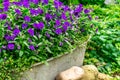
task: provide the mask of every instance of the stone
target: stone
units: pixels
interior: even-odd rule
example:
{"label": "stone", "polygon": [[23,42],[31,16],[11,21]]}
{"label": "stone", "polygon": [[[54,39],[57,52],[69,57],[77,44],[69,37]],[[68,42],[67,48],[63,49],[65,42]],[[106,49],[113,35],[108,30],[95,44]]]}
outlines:
{"label": "stone", "polygon": [[80,80],[96,80],[98,73],[98,69],[93,65],[84,65],[86,66],[82,66],[82,70],[83,69],[85,73],[84,74]]}
{"label": "stone", "polygon": [[108,75],[102,73],[98,73],[97,80],[111,80],[111,77]]}
{"label": "stone", "polygon": [[84,73],[84,70],[82,68],[75,66],[74,66],[69,69],[64,71],[59,74],[58,75],[56,78],[56,80],[80,80],[82,77]]}

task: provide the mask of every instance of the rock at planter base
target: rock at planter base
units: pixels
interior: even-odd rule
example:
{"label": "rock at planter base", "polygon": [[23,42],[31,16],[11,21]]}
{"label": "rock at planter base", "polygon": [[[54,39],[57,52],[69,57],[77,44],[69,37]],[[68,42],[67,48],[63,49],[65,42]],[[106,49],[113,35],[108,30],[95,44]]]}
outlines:
{"label": "rock at planter base", "polygon": [[84,70],[82,68],[75,66],[71,68],[65,71],[64,71],[59,74],[58,75],[56,78],[56,80],[80,80],[84,73]]}
{"label": "rock at planter base", "polygon": [[111,77],[105,74],[101,73],[99,73],[97,79],[98,80],[111,80]]}
{"label": "rock at planter base", "polygon": [[83,69],[85,73],[84,74],[80,80],[96,80],[98,73],[98,69],[93,65],[84,65],[86,66],[82,66],[82,70]]}

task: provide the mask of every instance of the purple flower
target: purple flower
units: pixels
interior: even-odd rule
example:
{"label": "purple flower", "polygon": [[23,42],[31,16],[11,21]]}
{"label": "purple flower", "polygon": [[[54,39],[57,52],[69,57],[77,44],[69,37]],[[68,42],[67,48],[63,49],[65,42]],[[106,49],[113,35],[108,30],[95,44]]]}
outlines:
{"label": "purple flower", "polygon": [[25,16],[24,19],[26,22],[30,22],[31,20],[32,19],[28,16]]}
{"label": "purple flower", "polygon": [[83,5],[81,4],[79,4],[79,7],[83,7]]}
{"label": "purple flower", "polygon": [[13,43],[8,43],[7,47],[9,50],[13,50],[15,46]]}
{"label": "purple flower", "polygon": [[22,2],[20,1],[18,2],[13,2],[11,3],[17,6],[22,6]]}
{"label": "purple flower", "polygon": [[56,25],[55,23],[56,26],[60,26],[61,24],[60,20],[57,20],[55,21]]}
{"label": "purple flower", "polygon": [[92,19],[92,18],[90,14],[88,14],[88,17],[91,21]]}
{"label": "purple flower", "polygon": [[5,1],[3,1],[3,6],[4,8],[3,7],[4,12],[8,11],[9,9],[10,4],[9,0]]}
{"label": "purple flower", "polygon": [[82,12],[83,8],[84,7],[77,6],[79,7],[75,8],[75,12],[79,12],[78,13]]}
{"label": "purple flower", "polygon": [[0,14],[0,18],[1,20],[5,20],[7,18],[7,14]]}
{"label": "purple flower", "polygon": [[64,12],[66,12],[70,10],[70,8],[68,6],[64,6],[63,10],[64,8]]}
{"label": "purple flower", "polygon": [[68,26],[64,25],[62,27],[64,32],[66,32],[68,30]]}
{"label": "purple flower", "polygon": [[29,27],[28,32],[30,35],[30,36],[34,36],[34,31],[31,27],[30,29]]}
{"label": "purple flower", "polygon": [[42,22],[38,22],[40,23],[34,23],[33,25],[35,28],[39,30],[40,29],[41,31],[44,27],[44,23]]}
{"label": "purple flower", "polygon": [[4,10],[0,9],[0,13],[4,12],[2,11]]}
{"label": "purple flower", "polygon": [[37,30],[38,26],[38,23],[33,23],[33,25]]}
{"label": "purple flower", "polygon": [[32,41],[29,37],[28,42],[30,42],[31,44]]}
{"label": "purple flower", "polygon": [[16,28],[13,30],[13,34],[16,36],[19,35],[20,31],[18,28]]}
{"label": "purple flower", "polygon": [[2,49],[6,49],[6,46],[4,45],[3,44]]}
{"label": "purple flower", "polygon": [[73,23],[73,18],[71,13],[70,15],[70,19]]}
{"label": "purple flower", "polygon": [[8,30],[11,30],[11,26],[8,25]]}
{"label": "purple flower", "polygon": [[63,46],[63,43],[61,42],[60,41],[59,46]]}
{"label": "purple flower", "polygon": [[32,44],[31,46],[30,44],[29,49],[33,51],[34,49],[35,51],[35,48]]}
{"label": "purple flower", "polygon": [[48,13],[46,13],[45,18],[48,22],[49,21],[52,19],[52,15],[51,15]]}
{"label": "purple flower", "polygon": [[3,0],[3,2],[9,2],[9,0]]}
{"label": "purple flower", "polygon": [[32,16],[36,15],[37,11],[36,13],[36,10],[31,8],[30,11],[30,13]]}
{"label": "purple flower", "polygon": [[67,20],[66,14],[64,12],[63,14],[62,12],[61,17],[63,20]]}
{"label": "purple flower", "polygon": [[61,7],[62,7],[63,4],[61,4],[63,3],[58,0],[54,0],[54,5],[56,9],[57,9]]}
{"label": "purple flower", "polygon": [[50,35],[47,31],[46,34],[45,34],[47,38],[50,38]]}
{"label": "purple flower", "polygon": [[35,4],[38,4],[39,2],[39,0],[29,0]]}
{"label": "purple flower", "polygon": [[3,3],[4,8],[5,7],[9,7],[10,6],[10,2],[8,1],[4,2]]}
{"label": "purple flower", "polygon": [[12,34],[14,35],[11,35],[11,40],[14,40],[16,36],[17,35]]}
{"label": "purple flower", "polygon": [[43,5],[44,4],[48,4],[49,2],[49,0],[42,0]]}
{"label": "purple flower", "polygon": [[78,17],[79,15],[83,10],[83,8],[81,4],[79,6],[75,8],[74,13],[74,15]]}
{"label": "purple flower", "polygon": [[62,32],[61,28],[59,28],[55,30],[55,33],[58,35],[60,35]]}
{"label": "purple flower", "polygon": [[23,1],[22,3],[24,7],[29,8],[30,6],[29,1],[25,0],[27,1]]}
{"label": "purple flower", "polygon": [[15,9],[15,13],[19,14],[20,15],[21,15],[21,11],[19,9]]}
{"label": "purple flower", "polygon": [[9,7],[4,7],[3,10],[5,12],[7,12],[9,9]]}
{"label": "purple flower", "polygon": [[22,29],[26,29],[28,26],[28,24],[24,23],[22,25]]}
{"label": "purple flower", "polygon": [[89,9],[85,9],[84,12],[86,14],[87,14],[91,11]]}
{"label": "purple flower", "polygon": [[5,34],[4,37],[7,41],[11,40],[11,36],[7,34]]}
{"label": "purple flower", "polygon": [[66,23],[65,21],[63,25],[68,26],[70,26],[70,23],[66,21]]}
{"label": "purple flower", "polygon": [[44,28],[44,23],[43,22],[39,22],[38,26],[38,30],[39,28],[40,30]]}
{"label": "purple flower", "polygon": [[52,18],[56,18],[57,16],[58,15],[54,14],[53,13]]}
{"label": "purple flower", "polygon": [[39,8],[38,8],[37,12],[40,14],[43,14],[43,10]]}
{"label": "purple flower", "polygon": [[68,29],[68,26],[70,26],[70,23],[66,21],[67,22],[64,22],[63,26],[62,24],[63,30],[65,33]]}
{"label": "purple flower", "polygon": [[16,36],[15,35],[11,35],[5,34],[4,37],[7,41],[14,40]]}

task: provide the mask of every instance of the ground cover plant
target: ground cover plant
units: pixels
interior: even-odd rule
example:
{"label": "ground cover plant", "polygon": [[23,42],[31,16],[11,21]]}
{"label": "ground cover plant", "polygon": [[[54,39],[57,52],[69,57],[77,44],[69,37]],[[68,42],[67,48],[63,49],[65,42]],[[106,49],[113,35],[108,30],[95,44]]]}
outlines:
{"label": "ground cover plant", "polygon": [[17,76],[19,75],[15,75],[27,69],[33,64],[37,62],[46,62],[46,60],[52,57],[55,57],[69,51],[74,48],[79,44],[83,42],[87,39],[87,35],[98,31],[98,27],[93,27],[90,25],[94,25],[94,19],[90,14],[92,10],[85,8],[84,8],[82,4],[76,5],[78,6],[71,7],[64,5],[58,0],[51,1],[47,0],[40,0],[42,1],[36,0],[23,0],[11,2],[8,0],[3,0],[2,7],[1,5],[0,12],[0,70],[1,68],[0,75],[0,79],[7,80],[13,80],[19,77]]}
{"label": "ground cover plant", "polygon": [[102,7],[98,5],[89,5],[89,8],[93,8],[94,10],[92,15],[95,16],[93,15],[98,15],[99,17],[99,22],[101,26],[104,30],[99,31],[96,35],[93,36],[88,46],[87,52],[86,53],[86,57],[84,63],[85,64],[93,64],[97,66],[100,72],[103,72],[112,76],[116,78],[112,80],[119,80],[120,78],[120,62],[119,64],[120,60],[120,45],[119,47],[120,41],[120,14],[119,16],[120,12],[120,8],[119,10],[120,5],[116,4],[114,5],[109,5]]}

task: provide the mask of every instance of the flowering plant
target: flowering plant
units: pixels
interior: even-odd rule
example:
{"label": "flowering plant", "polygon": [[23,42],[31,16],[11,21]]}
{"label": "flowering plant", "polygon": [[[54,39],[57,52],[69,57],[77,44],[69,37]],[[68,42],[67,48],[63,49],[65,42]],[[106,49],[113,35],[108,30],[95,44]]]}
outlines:
{"label": "flowering plant", "polygon": [[[72,7],[67,6],[58,0],[51,1],[47,0],[21,0],[17,2],[11,2],[8,0],[4,0],[3,3],[3,7],[4,8],[0,9],[0,38],[0,55],[1,53],[0,57],[4,58],[6,54],[11,56],[11,55],[16,59],[20,57],[27,56],[27,58],[31,58],[29,57],[34,56],[34,60],[36,61],[40,61],[45,60],[51,57],[54,57],[60,54],[61,53],[65,52],[72,48],[72,45],[74,45],[80,40],[82,36],[86,36],[87,35],[94,30],[91,21],[92,23],[92,18],[90,14],[91,10],[89,9],[85,9],[82,4]],[[97,28],[96,31],[98,30]]]}
{"label": "flowering plant", "polygon": [[15,75],[13,77],[13,74],[21,73],[20,72],[25,70],[27,66],[31,66],[30,65],[35,63],[36,62],[43,62],[52,57],[55,57],[59,55],[69,51],[73,48],[75,48],[78,44],[82,43],[83,39],[86,39],[86,36],[90,34],[92,32],[98,31],[98,30],[94,25],[94,21],[97,17],[95,19],[90,15],[91,9],[88,9],[84,8],[82,4],[75,6],[71,6],[63,5],[63,3],[58,0],[53,0],[55,1],[49,0],[23,0],[11,2],[8,0],[3,0],[3,8],[0,8],[0,71],[1,69],[0,75],[0,79],[6,79],[12,77],[12,80],[16,79]]}

